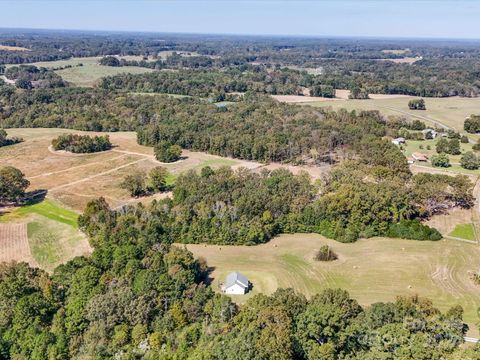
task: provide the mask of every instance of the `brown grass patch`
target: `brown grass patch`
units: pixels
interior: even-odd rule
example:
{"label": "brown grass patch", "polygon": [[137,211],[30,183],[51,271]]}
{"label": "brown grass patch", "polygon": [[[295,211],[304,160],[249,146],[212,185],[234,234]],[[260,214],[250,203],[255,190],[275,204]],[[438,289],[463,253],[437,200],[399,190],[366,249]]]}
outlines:
{"label": "brown grass patch", "polygon": [[4,45],[0,45],[0,50],[11,51],[30,51],[30,49],[22,47],[12,46]]}
{"label": "brown grass patch", "polygon": [[24,261],[37,268],[38,264],[33,257],[30,248],[27,235],[27,227],[26,223],[11,223],[9,224],[0,224],[0,262],[8,262],[15,261],[17,262]]}

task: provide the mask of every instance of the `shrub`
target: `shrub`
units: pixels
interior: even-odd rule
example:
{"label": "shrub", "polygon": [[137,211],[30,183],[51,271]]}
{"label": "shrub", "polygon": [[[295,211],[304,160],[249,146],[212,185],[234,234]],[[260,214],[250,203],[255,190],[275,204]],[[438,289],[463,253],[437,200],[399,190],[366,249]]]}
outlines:
{"label": "shrub", "polygon": [[433,155],[431,158],[431,162],[432,166],[437,167],[445,167],[443,168],[449,167],[451,166],[449,160],[448,156],[444,154],[439,154],[437,155]]}
{"label": "shrub", "polygon": [[461,157],[460,162],[461,167],[470,170],[475,170],[479,168],[479,159],[473,152],[469,151],[470,152],[467,152]]}
{"label": "shrub", "polygon": [[426,110],[425,101],[422,99],[416,99],[414,100],[410,100],[408,104],[410,110]]}
{"label": "shrub", "polygon": [[461,135],[460,142],[463,143],[468,143],[469,141],[468,137],[464,135],[462,137]]}
{"label": "shrub", "polygon": [[317,261],[332,261],[338,259],[338,257],[335,252],[334,253],[328,245],[324,245],[320,247],[320,248],[316,253],[314,259]]}
{"label": "shrub", "polygon": [[388,233],[388,237],[409,239],[418,240],[430,240],[434,241],[439,240],[443,237],[438,230],[422,224],[417,220],[403,220],[398,223],[390,225]]}

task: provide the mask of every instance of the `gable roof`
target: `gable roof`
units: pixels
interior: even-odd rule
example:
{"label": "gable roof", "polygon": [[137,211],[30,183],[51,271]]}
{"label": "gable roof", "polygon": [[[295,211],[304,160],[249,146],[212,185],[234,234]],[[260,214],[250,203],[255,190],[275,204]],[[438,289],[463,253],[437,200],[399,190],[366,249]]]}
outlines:
{"label": "gable roof", "polygon": [[248,279],[242,274],[238,272],[232,272],[227,276],[225,284],[225,288],[228,288],[236,284],[246,289],[249,285]]}

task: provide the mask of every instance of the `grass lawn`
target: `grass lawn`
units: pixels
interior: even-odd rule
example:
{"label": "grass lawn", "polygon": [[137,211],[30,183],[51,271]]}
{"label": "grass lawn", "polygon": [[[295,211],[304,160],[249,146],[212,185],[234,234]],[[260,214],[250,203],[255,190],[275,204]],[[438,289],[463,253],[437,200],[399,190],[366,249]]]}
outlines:
{"label": "grass lawn", "polygon": [[[436,144],[440,139],[438,136],[436,139],[430,140],[407,140],[405,145],[402,145],[403,152],[406,157],[411,157],[412,153],[417,152],[427,155],[429,159],[432,155],[437,155],[436,148]],[[451,167],[447,168],[434,168],[450,172],[469,174],[480,174],[479,170],[471,170],[463,169],[460,165],[460,160],[462,155],[446,155],[450,158]],[[460,143],[462,154],[466,152],[472,151],[472,144],[466,143]],[[416,165],[422,166],[433,167],[429,161],[425,162],[416,162]]]}
{"label": "grass lawn", "polygon": [[458,224],[455,228],[449,235],[450,236],[468,240],[474,241],[476,240],[474,227],[472,223],[468,223],[464,224]]}
{"label": "grass lawn", "polygon": [[52,271],[55,267],[71,258],[75,256],[82,255],[89,252],[89,248],[88,243],[84,235],[76,228],[64,223],[53,220],[40,216],[34,216],[29,219],[27,226],[28,241],[33,258],[36,260],[40,267],[48,271]]}
{"label": "grass lawn", "polygon": [[51,220],[68,225],[76,229],[79,227],[77,222],[78,216],[76,212],[62,207],[52,200],[47,199],[43,201],[32,205],[20,207],[0,217],[0,222],[6,222],[33,214],[40,215]]}
{"label": "grass lawn", "polygon": [[[435,242],[380,238],[365,239],[352,244],[343,244],[315,234],[288,234],[277,237],[267,244],[256,246],[223,246],[196,244],[186,245],[197,257],[204,257],[214,270],[211,275],[213,288],[218,291],[220,284],[231,271],[239,271],[245,274],[254,285],[251,294],[233,296],[234,300],[241,303],[256,293],[270,294],[280,287],[291,287],[309,297],[326,288],[340,287],[349,291],[352,296],[364,305],[382,301],[393,301],[398,295],[417,295],[430,298],[443,312],[452,306],[459,304],[465,309],[465,319],[470,325],[472,334],[476,334],[477,312],[480,296],[480,287],[473,284],[467,271],[478,271],[478,259],[480,255],[480,247],[459,241],[443,240]],[[331,262],[318,262],[312,259],[315,252],[323,244],[330,245],[339,256],[338,260]]]}

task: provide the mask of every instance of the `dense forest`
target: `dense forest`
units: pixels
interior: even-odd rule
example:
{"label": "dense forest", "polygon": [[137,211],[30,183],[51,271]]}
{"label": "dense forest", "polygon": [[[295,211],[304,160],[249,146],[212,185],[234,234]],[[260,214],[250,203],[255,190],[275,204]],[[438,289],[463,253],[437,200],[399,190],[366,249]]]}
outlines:
{"label": "dense forest", "polygon": [[[167,199],[152,203],[149,207],[127,208],[117,211],[110,210],[103,201],[96,201],[90,204],[85,213],[80,219],[80,227],[92,237],[92,246],[107,241],[127,219],[141,231],[143,218],[148,218],[154,223],[162,224],[164,233],[180,242],[191,243],[237,244],[252,245],[266,242],[277,234],[293,232],[316,232],[343,242],[352,242],[361,237],[384,236],[423,240],[438,240],[442,237],[437,231],[419,223],[419,219],[443,213],[454,207],[470,208],[473,204],[472,185],[468,177],[424,174],[411,175],[402,156],[394,146],[387,142],[379,141],[375,150],[366,150],[364,159],[345,162],[335,168],[322,184],[314,185],[307,174],[294,175],[287,170],[265,171],[257,175],[243,168],[235,172],[226,167],[215,171],[207,167],[199,174],[193,171],[181,175],[177,178],[173,191],[173,199]],[[370,161],[371,151],[390,153],[383,161]],[[105,222],[98,219],[110,219]]]}
{"label": "dense forest", "polygon": [[269,98],[247,93],[241,101],[226,107],[218,107],[205,101],[191,98],[177,99],[165,96],[150,97],[72,88],[54,90],[46,89],[31,91],[15,92],[12,87],[4,86],[0,88],[0,125],[6,127],[62,127],[83,130],[103,131],[138,130],[138,143],[153,146],[163,140],[190,149],[239,158],[263,161],[280,161],[301,162],[310,159],[321,162],[334,162],[337,156],[345,157],[367,133],[380,137],[390,133],[395,134],[398,130],[390,127],[378,112],[349,113],[345,111],[336,112],[280,103]]}
{"label": "dense forest", "polygon": [[124,359],[333,359],[441,359],[456,352],[460,358],[478,358],[480,348],[460,349],[467,326],[462,321],[463,308],[455,306],[443,314],[428,300],[415,297],[399,297],[396,301],[363,307],[345,291],[327,289],[308,300],[290,289],[279,289],[270,296],[258,294],[239,307],[224,295],[216,294],[205,284],[209,268],[204,261],[194,259],[189,251],[171,245],[163,233],[161,223],[150,222],[145,224],[149,231],[147,236],[127,221],[109,241],[98,245],[90,258],[79,257],[57,268],[52,276],[38,269],[29,268],[25,263],[0,265],[0,307],[2,316],[0,324],[0,357],[5,358],[27,358],[32,360],[81,358]]}
{"label": "dense forest", "polygon": [[[252,66],[261,70],[259,78],[263,78],[267,81],[248,85],[249,89],[274,94],[300,94],[305,78],[314,79],[310,86],[327,86],[337,89],[363,89],[368,93],[403,94],[426,97],[465,96],[477,96],[480,92],[480,52],[475,41],[432,41],[378,40],[336,39],[264,38],[240,36],[161,34],[161,36],[150,34],[121,34],[103,33],[92,35],[87,33],[43,31],[21,33],[5,30],[0,35],[0,44],[26,48],[26,51],[14,51],[0,50],[0,64],[22,64],[39,61],[50,61],[75,57],[119,55],[140,55],[144,60],[121,60],[105,65],[124,66],[140,66],[155,69],[195,70],[202,69],[218,71],[238,71]],[[269,78],[270,70],[278,70],[282,68],[293,73],[288,77],[288,82],[278,78],[271,82]],[[184,94],[184,86],[179,84],[180,88],[171,93]],[[404,63],[388,60],[415,59]],[[162,58],[161,52],[168,52],[168,56]],[[294,74],[298,69],[301,75]],[[176,88],[170,84],[168,89]],[[250,79],[241,79],[241,83]]]}

